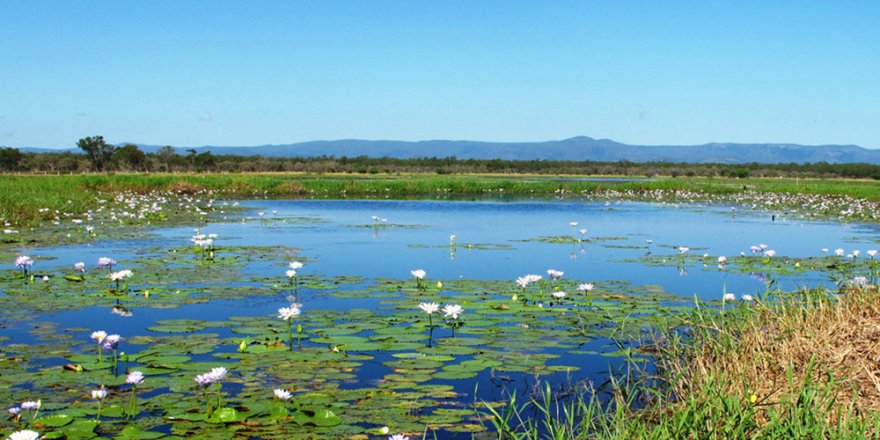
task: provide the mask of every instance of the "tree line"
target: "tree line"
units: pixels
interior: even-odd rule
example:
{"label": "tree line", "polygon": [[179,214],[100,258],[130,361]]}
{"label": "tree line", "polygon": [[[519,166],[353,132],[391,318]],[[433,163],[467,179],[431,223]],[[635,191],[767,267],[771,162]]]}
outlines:
{"label": "tree line", "polygon": [[131,144],[117,146],[106,143],[100,135],[81,139],[76,143],[83,153],[65,152],[29,153],[13,148],[0,148],[0,171],[42,173],[137,172],[199,173],[204,172],[292,172],[315,173],[388,174],[415,173],[458,174],[489,173],[496,174],[579,175],[585,176],[606,175],[637,176],[739,177],[796,177],[880,179],[880,165],[861,163],[834,164],[823,162],[803,164],[792,163],[778,164],[749,163],[745,164],[703,164],[664,162],[642,162],[620,161],[615,162],[542,160],[460,159],[453,157],[436,157],[401,159],[397,158],[343,157],[324,156],[310,157],[275,157],[224,155],[216,155],[191,149],[182,154],[170,146],[161,147],[156,153],[144,153],[138,146]]}

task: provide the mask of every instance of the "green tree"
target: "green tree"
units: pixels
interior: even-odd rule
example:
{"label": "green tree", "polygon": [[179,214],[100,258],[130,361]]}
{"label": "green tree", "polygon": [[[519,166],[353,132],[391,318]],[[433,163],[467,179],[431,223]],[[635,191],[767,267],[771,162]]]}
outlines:
{"label": "green tree", "polygon": [[170,163],[177,154],[175,149],[171,146],[164,146],[159,149],[156,154],[160,160],[164,167],[164,172],[170,172]]}
{"label": "green tree", "polygon": [[147,162],[147,158],[144,152],[139,149],[136,145],[131,144],[127,144],[115,150],[115,151],[112,155],[112,160],[118,169],[129,171],[130,170],[143,170]]}
{"label": "green tree", "polygon": [[23,159],[23,155],[18,149],[14,148],[0,148],[0,170],[7,171],[11,171],[16,170],[19,166]]}
{"label": "green tree", "polygon": [[112,145],[105,142],[102,136],[93,136],[80,139],[77,143],[78,147],[85,151],[89,158],[95,171],[103,171],[106,165],[110,160],[116,148]]}

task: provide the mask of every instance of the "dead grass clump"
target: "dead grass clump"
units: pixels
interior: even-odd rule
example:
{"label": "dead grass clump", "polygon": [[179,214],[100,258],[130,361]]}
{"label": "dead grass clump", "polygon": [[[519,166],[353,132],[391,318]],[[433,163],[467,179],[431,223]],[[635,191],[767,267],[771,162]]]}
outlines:
{"label": "dead grass clump", "polygon": [[677,396],[710,395],[719,391],[728,395],[739,395],[756,406],[758,420],[765,419],[768,411],[791,405],[800,405],[806,389],[817,397],[816,403],[827,409],[827,421],[832,424],[842,422],[839,418],[854,414],[876,414],[880,409],[880,292],[875,288],[852,288],[842,295],[831,295],[820,289],[786,297],[773,301],[743,304],[723,311],[716,319],[700,323],[702,329],[695,330],[699,342],[690,346],[689,351],[665,366],[680,379],[674,385]]}

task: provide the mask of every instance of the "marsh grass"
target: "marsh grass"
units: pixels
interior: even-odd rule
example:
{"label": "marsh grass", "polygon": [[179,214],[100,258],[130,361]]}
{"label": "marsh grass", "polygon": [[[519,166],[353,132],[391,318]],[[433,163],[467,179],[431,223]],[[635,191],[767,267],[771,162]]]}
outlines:
{"label": "marsh grass", "polygon": [[[657,191],[680,192],[697,192],[709,195],[729,195],[747,191],[787,194],[817,194],[833,196],[849,196],[871,201],[880,201],[880,185],[875,182],[844,180],[683,178],[656,179],[619,182],[560,179],[531,179],[525,176],[471,175],[441,176],[422,174],[365,177],[340,174],[319,175],[268,173],[232,174],[146,174],[34,175],[0,175],[0,219],[19,225],[38,223],[50,219],[52,211],[83,212],[97,207],[96,197],[126,192],[143,194],[159,191],[190,195],[208,192],[216,195],[242,198],[253,197],[293,198],[306,197],[404,198],[409,197],[432,197],[452,195],[526,195],[562,197],[573,195],[602,194],[610,190],[618,195],[625,192],[636,194]],[[38,212],[42,208],[49,208],[48,212]]]}
{"label": "marsh grass", "polygon": [[851,289],[838,296],[820,289],[782,295],[762,302],[727,305],[719,309],[698,303],[693,311],[682,318],[682,326],[659,339],[656,370],[614,376],[608,392],[599,392],[582,383],[567,399],[547,386],[520,403],[513,396],[504,407],[488,407],[483,413],[500,438],[543,438],[566,439],[607,438],[878,438],[880,431],[880,292],[876,289]]}

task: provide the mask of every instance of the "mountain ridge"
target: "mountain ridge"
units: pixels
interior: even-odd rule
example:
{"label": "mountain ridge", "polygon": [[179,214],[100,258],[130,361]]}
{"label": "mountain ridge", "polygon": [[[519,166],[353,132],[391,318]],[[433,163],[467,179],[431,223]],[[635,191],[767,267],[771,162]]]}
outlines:
{"label": "mountain ridge", "polygon": [[[755,162],[760,163],[863,163],[880,164],[880,150],[873,150],[854,145],[804,145],[788,143],[732,143],[714,142],[697,145],[635,145],[625,144],[609,139],[596,139],[586,136],[577,136],[565,139],[531,142],[496,142],[442,139],[414,141],[346,139],[309,141],[289,144],[274,144],[255,146],[225,146],[175,147],[178,154],[186,154],[193,149],[197,154],[208,152],[217,155],[235,155],[268,157],[363,156],[380,158],[387,157],[406,159],[426,157],[455,157],[459,159],[552,160],[616,162],[616,161],[706,163],[734,164]],[[33,148],[19,148],[24,152],[81,152],[77,149],[58,150]],[[161,146],[134,143],[145,152],[156,152]]]}

